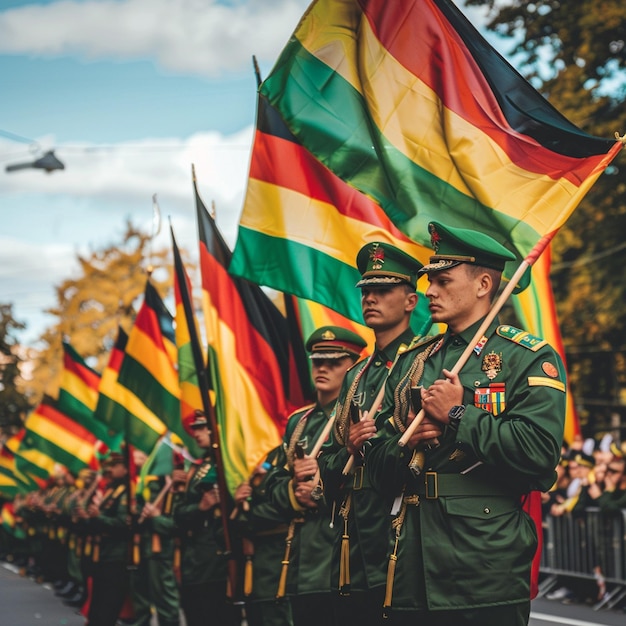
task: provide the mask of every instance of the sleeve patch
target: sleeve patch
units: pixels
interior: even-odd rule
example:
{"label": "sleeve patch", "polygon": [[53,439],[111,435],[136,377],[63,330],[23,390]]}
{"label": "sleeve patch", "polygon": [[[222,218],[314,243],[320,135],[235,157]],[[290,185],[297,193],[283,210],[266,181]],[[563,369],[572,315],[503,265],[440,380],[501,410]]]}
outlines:
{"label": "sleeve patch", "polygon": [[545,340],[535,336],[527,332],[508,325],[502,325],[497,328],[496,333],[500,336],[533,351],[536,351],[548,343]]}
{"label": "sleeve patch", "polygon": [[530,387],[539,386],[550,387],[556,389],[560,391],[565,392],[565,383],[561,381],[543,377],[535,376],[528,376],[528,384]]}
{"label": "sleeve patch", "polygon": [[554,364],[546,360],[541,367],[544,373],[551,378],[557,379],[559,376],[558,370]]}

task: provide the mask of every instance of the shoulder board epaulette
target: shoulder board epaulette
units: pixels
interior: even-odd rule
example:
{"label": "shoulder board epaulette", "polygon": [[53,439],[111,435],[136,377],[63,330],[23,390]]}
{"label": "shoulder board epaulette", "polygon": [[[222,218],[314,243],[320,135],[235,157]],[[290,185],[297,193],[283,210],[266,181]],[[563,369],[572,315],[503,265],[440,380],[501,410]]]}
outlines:
{"label": "shoulder board epaulette", "polygon": [[288,416],[288,421],[292,417],[298,414],[306,411],[311,409],[315,406],[315,402],[307,405],[298,408],[298,409],[294,411]]}
{"label": "shoulder board epaulette", "polygon": [[415,337],[412,341],[406,350],[406,352],[412,351],[419,348],[423,348],[440,339],[443,337],[443,334],[436,335],[431,335]]}
{"label": "shoulder board epaulette", "polygon": [[543,346],[547,344],[546,340],[542,339],[531,334],[526,331],[519,329],[509,325],[502,325],[497,328],[496,333],[500,336],[533,351],[536,351]]}

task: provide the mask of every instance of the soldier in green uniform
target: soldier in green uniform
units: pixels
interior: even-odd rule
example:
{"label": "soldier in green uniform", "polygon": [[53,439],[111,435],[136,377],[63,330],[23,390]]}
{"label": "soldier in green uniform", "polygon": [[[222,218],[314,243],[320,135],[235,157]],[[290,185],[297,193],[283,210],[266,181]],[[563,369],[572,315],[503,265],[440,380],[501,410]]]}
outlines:
{"label": "soldier in green uniform", "polygon": [[312,361],[312,374],[317,399],[314,405],[304,407],[290,416],[283,439],[287,462],[285,467],[269,475],[266,486],[270,499],[289,525],[278,588],[276,594],[279,599],[287,594],[290,598],[295,626],[303,626],[336,623],[331,595],[332,548],[339,529],[331,525],[331,512],[323,497],[323,488],[315,458],[309,456],[328,423],[346,372],[357,359],[366,343],[357,333],[335,326],[325,326],[316,330],[307,340],[306,347]]}
{"label": "soldier in green uniform", "polygon": [[267,481],[271,479],[274,473],[282,471],[286,463],[285,447],[281,444],[269,452],[263,461],[255,469],[251,476],[237,488],[234,497],[237,508],[235,523],[241,539],[243,564],[242,573],[242,589],[246,607],[248,626],[293,626],[293,621],[290,601],[288,596],[276,597],[280,582],[281,564],[285,550],[285,542],[289,526],[281,512],[270,500],[267,489]]}
{"label": "soldier in green uniform", "polygon": [[[336,501],[334,522],[340,529],[335,541],[333,562],[335,566],[331,583],[341,623],[376,623],[383,618],[380,609],[384,597],[389,511],[384,509],[379,494],[372,489],[362,453],[365,442],[375,435],[381,424],[382,407],[393,403],[388,392],[410,361],[403,356],[418,341],[410,324],[411,316],[417,304],[416,284],[420,263],[394,246],[383,242],[371,242],[362,247],[357,256],[357,265],[362,279],[355,285],[361,289],[361,302],[364,322],[375,332],[375,350],[371,356],[350,369],[343,383],[336,410],[336,419],[332,436],[319,459],[327,498]],[[352,471],[346,475],[348,461],[353,464]]]}
{"label": "soldier in green uniform", "polygon": [[181,585],[180,590],[181,604],[187,626],[205,626],[212,623],[223,625],[232,623],[232,608],[227,601],[227,564],[223,538],[220,501],[220,495],[217,488],[217,474],[213,459],[210,453],[212,436],[206,416],[200,411],[196,411],[195,420],[190,424],[196,444],[206,451],[206,455],[190,468],[184,491],[177,494],[174,506],[174,520],[181,539]]}
{"label": "soldier in green uniform", "polygon": [[[396,414],[388,426],[411,422],[415,412],[407,398],[409,385],[422,384],[421,401],[426,416],[404,447],[398,445],[400,434],[377,438],[365,454],[373,480],[395,515],[390,543],[391,563],[387,600],[392,624],[499,626],[527,624],[530,608],[530,573],[538,541],[534,522],[522,509],[522,501],[531,490],[545,491],[553,484],[562,441],[565,415],[565,372],[559,356],[546,342],[516,328],[493,321],[479,337],[477,332],[490,310],[506,262],[515,258],[507,249],[485,234],[432,222],[429,227],[435,254],[422,270],[431,282],[426,292],[433,321],[448,324],[446,333],[431,349],[419,380],[401,381],[405,388],[396,390]],[[463,352],[471,346],[470,356],[458,375],[450,373]]]}
{"label": "soldier in green uniform", "polygon": [[[137,498],[138,521],[135,540],[139,545],[139,561],[137,569],[132,572],[132,600],[134,612],[133,626],[150,626],[152,617],[152,606],[155,610],[159,626],[178,626],[180,622],[179,617],[180,603],[178,586],[174,573],[174,521],[172,516],[171,477],[159,475],[145,475],[138,481]],[[146,459],[145,454],[134,451],[135,466],[139,471]],[[161,443],[158,454],[163,449],[164,455],[173,454],[170,448]]]}
{"label": "soldier in green uniform", "polygon": [[78,607],[83,605],[87,596],[87,580],[91,573],[91,553],[85,554],[87,537],[86,528],[88,524],[86,520],[87,516],[81,516],[81,512],[85,512],[102,476],[94,470],[89,468],[83,468],[79,472],[76,482],[77,488],[72,497],[67,503],[69,519],[68,550],[68,570],[71,576],[72,586],[67,592],[60,594],[65,604]]}
{"label": "soldier in green uniform", "polygon": [[87,519],[87,532],[93,537],[92,556],[92,592],[88,615],[88,626],[114,626],[130,589],[128,563],[130,531],[129,518],[129,506],[126,479],[128,471],[123,454],[112,452],[103,464],[104,473],[108,481],[107,487],[101,499],[96,497],[88,506],[86,511],[80,510],[79,516]]}

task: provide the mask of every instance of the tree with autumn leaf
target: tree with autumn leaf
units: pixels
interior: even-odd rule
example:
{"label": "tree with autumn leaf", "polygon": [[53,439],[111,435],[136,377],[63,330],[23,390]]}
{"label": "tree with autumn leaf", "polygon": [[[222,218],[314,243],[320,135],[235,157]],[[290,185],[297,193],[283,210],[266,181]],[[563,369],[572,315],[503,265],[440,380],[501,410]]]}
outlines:
{"label": "tree with autumn leaf", "polygon": [[172,286],[171,253],[169,249],[152,250],[150,236],[128,222],[121,241],[77,258],[80,270],[77,276],[65,279],[55,287],[56,304],[45,312],[55,317],[57,321],[45,330],[37,344],[44,345],[35,358],[32,385],[35,395],[40,398],[43,393],[56,397],[62,365],[62,339],[66,340],[96,370],[101,371],[105,368],[120,325],[127,333],[131,328],[145,290],[146,281],[150,272],[152,282],[162,297],[166,297]]}
{"label": "tree with autumn leaf", "polygon": [[6,432],[20,427],[25,416],[32,406],[24,387],[25,383],[22,372],[25,360],[25,355],[21,353],[16,333],[25,328],[24,324],[14,318],[11,304],[0,304],[0,430]]}
{"label": "tree with autumn leaf", "polygon": [[[551,277],[568,364],[571,383],[582,426],[591,434],[609,429],[617,415],[626,427],[626,306],[626,282],[623,278],[623,268],[626,263],[626,198],[625,157],[623,151],[597,182],[557,235],[552,245],[553,261]],[[489,8],[486,28],[502,38],[500,49],[508,49],[508,59],[563,115],[587,133],[608,138],[626,134],[626,43],[623,0],[544,0],[522,1],[500,0],[466,0],[465,4]]]}

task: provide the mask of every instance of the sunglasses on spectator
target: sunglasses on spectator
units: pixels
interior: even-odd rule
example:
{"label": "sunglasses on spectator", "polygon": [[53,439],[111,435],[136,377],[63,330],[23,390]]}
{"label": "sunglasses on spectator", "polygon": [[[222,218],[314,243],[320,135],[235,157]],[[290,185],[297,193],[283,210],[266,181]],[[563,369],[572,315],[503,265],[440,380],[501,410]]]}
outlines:
{"label": "sunglasses on spectator", "polygon": [[608,467],[606,471],[608,472],[606,473],[620,473],[622,472],[622,468],[616,468]]}

